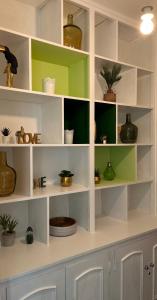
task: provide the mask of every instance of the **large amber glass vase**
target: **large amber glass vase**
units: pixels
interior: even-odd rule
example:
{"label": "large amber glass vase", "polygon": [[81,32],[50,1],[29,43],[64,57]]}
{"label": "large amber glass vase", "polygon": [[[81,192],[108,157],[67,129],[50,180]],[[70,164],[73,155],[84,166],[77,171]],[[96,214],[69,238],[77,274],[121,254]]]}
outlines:
{"label": "large amber glass vase", "polygon": [[69,14],[68,16],[67,25],[64,26],[64,45],[67,46],[78,49],[81,49],[82,34],[82,30],[77,26],[73,24],[73,15]]}
{"label": "large amber glass vase", "polygon": [[14,169],[7,164],[7,159],[6,152],[0,152],[0,197],[7,196],[8,196],[14,192],[16,183],[16,173]]}

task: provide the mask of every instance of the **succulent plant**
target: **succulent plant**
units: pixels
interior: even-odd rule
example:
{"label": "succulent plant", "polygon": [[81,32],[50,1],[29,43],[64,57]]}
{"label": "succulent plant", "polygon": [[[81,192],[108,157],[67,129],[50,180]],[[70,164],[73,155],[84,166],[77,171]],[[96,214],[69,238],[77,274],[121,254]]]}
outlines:
{"label": "succulent plant", "polygon": [[103,68],[100,72],[100,74],[105,80],[109,90],[110,89],[111,89],[113,85],[114,84],[119,81],[122,77],[119,75],[121,71],[121,65],[117,64],[114,64],[112,68],[112,69],[107,66],[108,65],[103,66]]}
{"label": "succulent plant", "polygon": [[71,171],[67,170],[62,170],[59,174],[60,177],[70,177],[74,176],[73,172],[72,174]]}
{"label": "succulent plant", "polygon": [[15,228],[18,223],[15,218],[11,218],[11,216],[6,214],[2,214],[4,215],[0,215],[0,225],[2,228],[4,232],[13,233]]}
{"label": "succulent plant", "polygon": [[11,132],[11,130],[9,128],[5,127],[4,126],[1,130],[2,135],[5,136],[9,136]]}

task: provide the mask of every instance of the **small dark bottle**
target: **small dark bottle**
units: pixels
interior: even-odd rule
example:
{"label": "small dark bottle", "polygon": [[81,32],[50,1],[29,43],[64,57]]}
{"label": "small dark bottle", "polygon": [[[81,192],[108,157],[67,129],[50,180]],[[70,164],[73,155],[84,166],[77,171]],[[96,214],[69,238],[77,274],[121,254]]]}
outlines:
{"label": "small dark bottle", "polygon": [[32,244],[34,240],[33,234],[33,230],[32,227],[29,226],[27,229],[26,234],[26,243],[28,244]]}
{"label": "small dark bottle", "polygon": [[126,123],[121,126],[120,137],[122,143],[136,143],[138,134],[138,129],[136,125],[132,124],[131,120],[131,116],[128,112],[128,114],[126,114]]}

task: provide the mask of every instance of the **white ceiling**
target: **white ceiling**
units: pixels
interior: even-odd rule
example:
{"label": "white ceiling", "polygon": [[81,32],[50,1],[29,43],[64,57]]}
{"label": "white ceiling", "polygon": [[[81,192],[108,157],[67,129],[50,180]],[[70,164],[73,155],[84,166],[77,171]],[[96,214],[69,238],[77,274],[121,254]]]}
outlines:
{"label": "white ceiling", "polygon": [[129,17],[136,20],[137,22],[140,18],[141,8],[145,6],[149,5],[153,6],[154,10],[154,12],[157,16],[157,0],[93,0],[93,2],[101,4],[106,6],[108,8],[117,11],[117,12]]}

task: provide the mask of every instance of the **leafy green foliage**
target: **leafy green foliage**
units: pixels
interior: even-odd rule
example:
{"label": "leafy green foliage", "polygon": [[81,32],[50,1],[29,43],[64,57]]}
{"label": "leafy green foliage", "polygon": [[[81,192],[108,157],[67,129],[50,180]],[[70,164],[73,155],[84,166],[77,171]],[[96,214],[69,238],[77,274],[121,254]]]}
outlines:
{"label": "leafy green foliage", "polygon": [[10,215],[4,214],[2,215],[0,215],[0,225],[2,228],[4,232],[8,232],[10,233],[14,232],[14,230],[16,226],[18,223],[15,218],[12,219]]}
{"label": "leafy green foliage", "polygon": [[8,230],[6,230],[10,233],[13,233],[15,228],[16,227],[18,223],[15,218],[11,219],[10,219],[8,223]]}
{"label": "leafy green foliage", "polygon": [[59,176],[64,177],[71,177],[75,174],[70,173],[72,172],[68,170],[62,170],[59,175]]}
{"label": "leafy green foliage", "polygon": [[12,132],[11,131],[9,128],[3,127],[1,130],[2,135],[5,136],[10,136],[8,135]]}
{"label": "leafy green foliage", "polygon": [[101,76],[104,78],[109,89],[111,89],[113,85],[114,84],[119,81],[121,80],[122,76],[119,75],[121,71],[121,65],[115,64],[114,64],[112,68],[113,69],[109,69],[107,65],[103,66],[103,68],[100,72]]}

